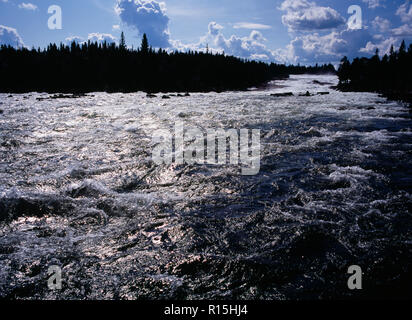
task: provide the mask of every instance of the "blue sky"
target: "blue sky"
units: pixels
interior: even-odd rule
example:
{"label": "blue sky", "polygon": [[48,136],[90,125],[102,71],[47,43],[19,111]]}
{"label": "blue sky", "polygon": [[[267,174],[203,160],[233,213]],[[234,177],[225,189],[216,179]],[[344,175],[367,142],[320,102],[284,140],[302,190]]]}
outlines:
{"label": "blue sky", "polygon": [[[128,46],[138,46],[143,32],[147,33],[150,41],[153,45],[183,50],[193,49],[204,50],[206,46],[214,50],[247,58],[268,61],[309,64],[329,62],[336,63],[344,55],[351,57],[371,54],[379,47],[381,54],[388,51],[392,43],[398,47],[403,38],[409,43],[412,38],[412,0],[235,0],[69,0],[0,0],[0,43],[6,43],[24,45],[28,47],[44,47],[51,42],[84,41],[88,39],[99,41],[118,41],[121,30],[125,32]],[[63,23],[61,30],[49,30],[47,22],[50,16],[47,9],[52,5],[61,6]],[[352,5],[358,5],[362,10],[362,25],[354,28],[348,24],[348,8]]]}

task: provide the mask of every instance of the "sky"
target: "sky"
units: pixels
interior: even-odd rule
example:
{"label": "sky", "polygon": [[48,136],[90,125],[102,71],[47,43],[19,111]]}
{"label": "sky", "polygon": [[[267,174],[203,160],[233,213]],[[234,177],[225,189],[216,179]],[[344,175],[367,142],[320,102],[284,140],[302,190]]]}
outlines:
{"label": "sky", "polygon": [[[0,44],[9,44],[13,46],[38,47],[46,47],[49,43],[95,41],[119,42],[121,31],[125,33],[127,46],[137,48],[140,44],[142,35],[146,32],[151,46],[174,50],[203,50],[207,47],[211,50],[245,58],[270,62],[310,64],[321,63],[338,63],[342,57],[371,56],[378,48],[381,55],[388,52],[391,45],[398,47],[403,39],[409,44],[412,40],[412,0],[225,0],[68,0],[0,0]],[[47,12],[52,5],[61,7],[61,29],[50,29],[49,19],[55,18],[56,11]]]}

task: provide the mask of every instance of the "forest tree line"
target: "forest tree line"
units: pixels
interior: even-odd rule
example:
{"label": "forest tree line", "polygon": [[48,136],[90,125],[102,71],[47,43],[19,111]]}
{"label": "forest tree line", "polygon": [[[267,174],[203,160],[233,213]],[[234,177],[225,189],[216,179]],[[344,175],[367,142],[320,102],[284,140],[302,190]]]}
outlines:
{"label": "forest tree line", "polygon": [[338,71],[339,83],[338,88],[343,91],[347,91],[376,92],[381,93],[390,98],[397,100],[402,100],[412,102],[412,44],[407,48],[404,40],[397,51],[392,44],[389,54],[385,54],[381,59],[377,48],[374,56],[370,58],[355,58],[351,63],[345,56],[341,61]]}
{"label": "forest tree line", "polygon": [[162,49],[154,50],[150,46],[145,34],[141,45],[137,50],[127,48],[123,33],[119,44],[90,42],[80,43],[72,42],[71,45],[51,44],[45,49],[36,49],[18,48],[2,45],[0,49],[0,92],[16,93],[37,91],[42,92],[83,93],[96,91],[119,92],[127,92],[144,91],[152,93],[159,92],[197,92],[235,90],[242,90],[255,86],[259,86],[273,79],[286,77],[290,74],[317,73],[336,73],[334,67],[330,65],[308,67],[304,66],[288,66],[280,64],[251,61],[219,53],[190,51],[186,52],[168,52]]}

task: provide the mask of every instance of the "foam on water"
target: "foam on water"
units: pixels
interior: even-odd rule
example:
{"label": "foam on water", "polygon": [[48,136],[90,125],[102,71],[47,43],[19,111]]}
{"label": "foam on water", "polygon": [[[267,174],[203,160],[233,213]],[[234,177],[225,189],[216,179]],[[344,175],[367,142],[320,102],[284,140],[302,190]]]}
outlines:
{"label": "foam on water", "polygon": [[[189,97],[147,98],[145,93],[119,94],[97,93],[74,99],[48,99],[48,94],[36,93],[8,96],[1,93],[0,136],[0,298],[86,298],[90,299],[181,298],[278,299],[344,297],[357,296],[346,288],[346,268],[353,263],[364,266],[369,282],[363,297],[386,294],[401,294],[409,284],[411,249],[411,190],[412,182],[411,115],[406,107],[371,93],[342,93],[329,88],[337,83],[336,76],[316,76],[300,75],[274,83],[265,90],[219,93],[194,93]],[[159,129],[172,130],[176,121],[203,129],[261,129],[261,172],[255,176],[240,176],[239,166],[173,165],[155,166],[151,159],[153,133]],[[63,267],[64,287],[59,293],[47,289],[47,271],[50,264]],[[294,96],[274,97],[269,94],[293,91]],[[315,95],[301,97],[307,90]],[[330,95],[316,95],[327,90]]]}

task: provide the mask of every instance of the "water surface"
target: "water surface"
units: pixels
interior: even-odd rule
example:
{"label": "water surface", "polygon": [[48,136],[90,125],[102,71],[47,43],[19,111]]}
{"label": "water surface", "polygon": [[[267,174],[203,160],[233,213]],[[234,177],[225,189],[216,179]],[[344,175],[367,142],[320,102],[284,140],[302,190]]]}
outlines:
{"label": "water surface", "polygon": [[[47,99],[49,94],[0,95],[0,195],[0,298],[90,299],[306,299],[359,297],[404,296],[411,284],[412,124],[411,115],[405,106],[370,93],[340,93],[329,88],[338,81],[334,76],[294,76],[262,91],[193,94],[189,97],[147,98],[145,93],[125,94],[96,93],[77,99]],[[172,165],[155,166],[151,160],[153,131],[173,128],[176,120],[204,129],[260,129],[262,146],[261,169],[257,176],[241,176],[239,166]],[[347,268],[353,264],[360,265],[365,275],[363,292],[352,292],[347,289]],[[62,266],[63,273],[63,290],[51,292],[47,287],[47,270],[50,265]],[[308,90],[314,93],[328,90],[330,95],[298,96]],[[271,97],[270,93],[295,92],[293,97]]]}

